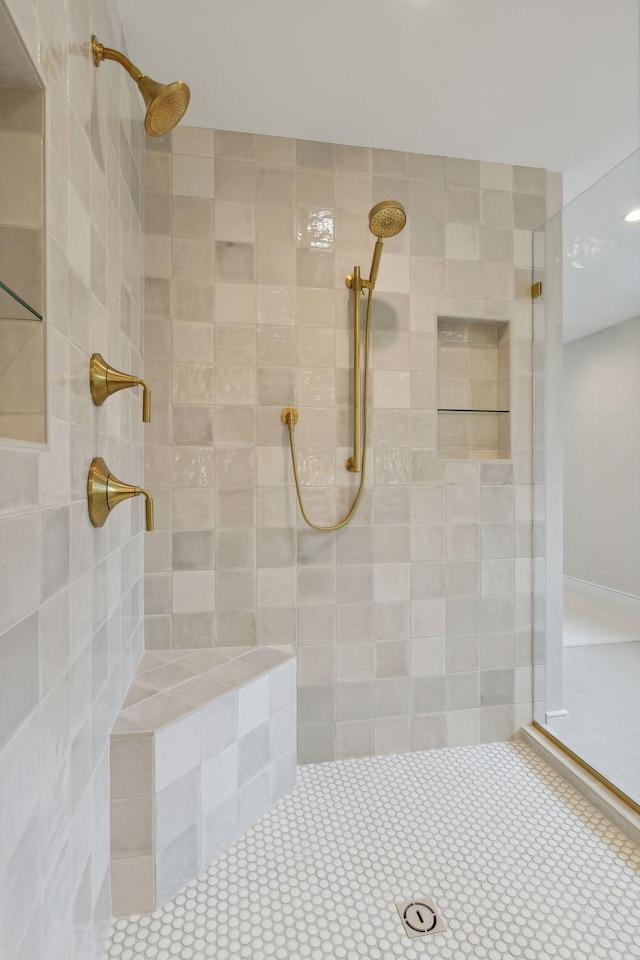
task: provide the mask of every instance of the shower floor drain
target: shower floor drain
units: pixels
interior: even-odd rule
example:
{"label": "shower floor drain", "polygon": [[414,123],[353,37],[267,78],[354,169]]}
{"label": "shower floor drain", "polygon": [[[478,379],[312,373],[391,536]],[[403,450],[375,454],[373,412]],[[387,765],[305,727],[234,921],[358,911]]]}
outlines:
{"label": "shower floor drain", "polygon": [[444,931],[445,927],[432,900],[421,896],[405,901],[395,903],[396,907],[407,935],[411,938],[416,938]]}

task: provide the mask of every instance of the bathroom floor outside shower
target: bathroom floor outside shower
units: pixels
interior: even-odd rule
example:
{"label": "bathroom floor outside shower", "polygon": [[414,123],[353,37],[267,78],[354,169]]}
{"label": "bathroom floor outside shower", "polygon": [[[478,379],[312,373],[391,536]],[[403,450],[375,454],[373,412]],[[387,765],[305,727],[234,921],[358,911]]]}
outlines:
{"label": "bathroom floor outside shower", "polygon": [[568,711],[568,717],[554,719],[549,725],[551,730],[568,747],[634,800],[640,796],[640,615],[637,611],[595,598],[565,587],[563,617],[563,703]]}
{"label": "bathroom floor outside shower", "polygon": [[[235,960],[239,958],[286,960],[361,960],[421,959],[460,960],[468,958],[541,960],[547,958],[626,960],[640,956],[640,850],[522,742],[511,742],[301,766],[296,790],[164,908],[150,916],[115,920],[103,960]],[[432,898],[447,931],[412,940],[405,936],[395,903],[421,895]]]}
{"label": "bathroom floor outside shower", "polygon": [[640,795],[640,641],[632,642],[580,646],[564,649],[563,654],[564,701],[569,713],[568,717],[554,720],[551,729],[562,741],[630,797],[637,800]]}
{"label": "bathroom floor outside shower", "polygon": [[640,643],[640,612],[569,589],[565,585],[563,604],[563,648],[571,648],[589,646],[619,645],[625,643]]}

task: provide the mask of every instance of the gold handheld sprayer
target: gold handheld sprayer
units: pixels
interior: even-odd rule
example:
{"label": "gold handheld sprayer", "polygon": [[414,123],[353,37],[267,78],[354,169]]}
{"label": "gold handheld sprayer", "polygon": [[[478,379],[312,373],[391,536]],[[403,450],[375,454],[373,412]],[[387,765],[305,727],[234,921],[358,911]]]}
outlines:
{"label": "gold handheld sprayer", "polygon": [[[365,465],[367,446],[367,407],[372,295],[376,284],[383,247],[383,240],[394,236],[402,230],[406,223],[406,214],[400,201],[386,200],[375,205],[369,213],[369,228],[376,238],[369,279],[362,279],[359,265],[354,267],[354,272],[346,277],[345,283],[353,293],[353,332],[354,354],[353,389],[354,400],[353,419],[353,456],[348,458],[345,465],[348,471],[361,473],[359,485],[353,502],[346,515],[337,523],[325,526],[314,523],[307,516],[302,498],[297,467],[294,433],[295,426],[298,420],[298,411],[293,407],[285,407],[281,413],[282,422],[287,426],[294,478],[297,497],[303,519],[312,529],[327,532],[339,529],[348,523],[356,511],[365,483]],[[367,295],[364,338],[364,365],[361,388],[360,381],[361,369],[361,324],[360,295],[366,291]]]}

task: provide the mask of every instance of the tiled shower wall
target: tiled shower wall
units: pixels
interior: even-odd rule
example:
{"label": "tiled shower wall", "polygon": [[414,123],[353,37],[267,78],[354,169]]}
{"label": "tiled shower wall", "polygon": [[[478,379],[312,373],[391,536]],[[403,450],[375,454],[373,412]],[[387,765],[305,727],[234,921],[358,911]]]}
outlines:
{"label": "tiled shower wall", "polygon": [[[146,483],[156,493],[156,532],[146,539],[146,643],[156,648],[275,643],[296,644],[299,664],[299,741],[301,762],[504,739],[531,717],[531,230],[545,219],[546,178],[544,170],[183,127],[147,152],[145,369],[156,401],[146,445]],[[512,320],[512,462],[445,462],[436,457],[436,320],[440,316]],[[367,276],[373,247],[366,216],[373,202],[390,197],[405,203],[409,220],[403,233],[387,241],[374,302],[368,481],[355,521],[336,533],[318,533],[304,526],[297,511],[282,407],[293,403],[301,413],[295,436],[307,510],[315,522],[330,523],[345,512],[358,480],[343,469],[350,437],[350,304],[344,278],[359,263]]]}
{"label": "tiled shower wall", "polygon": [[106,64],[98,72],[90,61],[89,40],[93,31],[108,45],[123,48],[123,38],[115,3],[11,0],[8,5],[47,89],[46,240],[49,445],[0,445],[0,956],[16,960],[83,960],[101,955],[109,921],[109,790],[108,735],[142,646],[142,514],[140,501],[121,505],[101,531],[92,529],[87,515],[86,476],[92,456],[101,454],[120,477],[140,482],[143,470],[139,398],[126,391],[98,410],[90,401],[87,357],[97,349],[114,365],[141,373],[142,178],[143,134],[137,90],[118,66]]}

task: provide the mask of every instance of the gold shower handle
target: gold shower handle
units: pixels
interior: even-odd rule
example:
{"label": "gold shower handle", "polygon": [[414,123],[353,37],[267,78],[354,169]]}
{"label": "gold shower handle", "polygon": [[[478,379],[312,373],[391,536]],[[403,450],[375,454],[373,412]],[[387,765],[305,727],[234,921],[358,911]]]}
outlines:
{"label": "gold shower handle", "polygon": [[139,385],[143,387],[143,405],[142,418],[144,422],[150,422],[151,393],[147,382],[140,378],[117,370],[108,364],[99,353],[94,353],[91,358],[90,365],[90,378],[91,392],[94,404],[99,406],[103,405],[107,398],[114,393],[124,389]]}
{"label": "gold shower handle", "polygon": [[93,459],[88,476],[87,490],[89,514],[92,524],[97,527],[103,526],[107,519],[112,509],[125,499],[141,495],[145,496],[145,510],[146,530],[151,532],[154,528],[153,500],[149,492],[145,489],[135,485],[125,483],[113,475],[103,459],[98,457]]}
{"label": "gold shower handle", "polygon": [[154,512],[153,499],[149,492],[144,488],[140,488],[140,492],[145,498],[145,523],[147,532],[150,532],[154,530]]}

